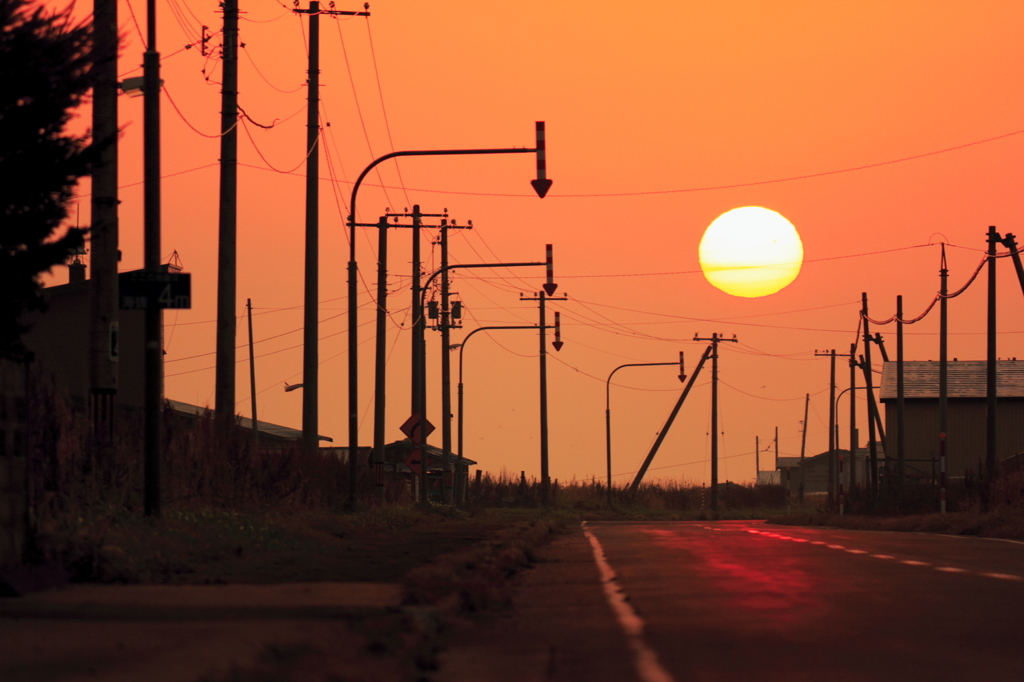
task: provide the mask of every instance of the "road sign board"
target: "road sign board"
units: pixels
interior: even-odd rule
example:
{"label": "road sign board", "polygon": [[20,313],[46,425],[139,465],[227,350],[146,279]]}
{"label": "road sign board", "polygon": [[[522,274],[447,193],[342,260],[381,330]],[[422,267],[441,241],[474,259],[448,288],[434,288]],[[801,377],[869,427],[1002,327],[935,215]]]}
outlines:
{"label": "road sign board", "polygon": [[414,448],[403,462],[412,470],[415,475],[420,475],[422,470],[422,451],[418,448]]}
{"label": "road sign board", "polygon": [[422,418],[419,413],[413,413],[403,424],[400,429],[411,441],[417,444],[421,444],[436,428],[427,420]]}
{"label": "road sign board", "polygon": [[138,270],[120,273],[118,278],[120,310],[145,309],[152,306],[164,309],[191,309],[191,273],[157,272]]}

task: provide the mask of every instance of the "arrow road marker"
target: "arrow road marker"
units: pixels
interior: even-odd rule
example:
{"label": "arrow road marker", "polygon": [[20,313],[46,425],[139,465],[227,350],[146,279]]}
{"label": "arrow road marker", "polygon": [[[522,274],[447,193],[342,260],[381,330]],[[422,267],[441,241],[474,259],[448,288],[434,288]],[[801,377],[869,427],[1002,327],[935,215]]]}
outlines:
{"label": "arrow road marker", "polygon": [[547,179],[546,168],[545,121],[536,121],[536,144],[537,166],[537,179],[531,181],[531,185],[540,198],[544,199],[552,184],[552,180]]}
{"label": "arrow road marker", "polygon": [[557,311],[555,311],[555,339],[552,344],[556,351],[560,351],[561,347],[565,344],[560,340],[560,313]]}
{"label": "arrow road marker", "polygon": [[548,296],[552,296],[557,289],[558,285],[553,282],[553,245],[547,244],[546,249],[547,281],[543,286],[544,290]]}

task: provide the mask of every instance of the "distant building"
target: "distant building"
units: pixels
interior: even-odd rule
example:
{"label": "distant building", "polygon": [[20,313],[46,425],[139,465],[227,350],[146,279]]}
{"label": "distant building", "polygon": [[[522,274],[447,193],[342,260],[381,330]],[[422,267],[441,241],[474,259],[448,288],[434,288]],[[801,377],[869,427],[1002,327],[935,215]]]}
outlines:
{"label": "distant building", "polygon": [[[987,388],[987,361],[955,361],[948,362],[948,428],[946,444],[947,475],[953,479],[982,472],[986,450]],[[904,361],[905,428],[905,453],[907,477],[931,479],[938,471],[939,425],[938,407],[939,391],[939,363],[935,361]],[[997,457],[1000,461],[1010,459],[1024,451],[1024,360],[997,360]],[[897,420],[897,375],[895,362],[884,363],[881,387],[881,401],[885,406],[886,439],[890,457],[896,458]]]}
{"label": "distant building", "polygon": [[[784,487],[787,485],[787,466],[789,470],[789,485],[794,492],[799,489],[801,475],[804,476],[804,493],[828,492],[829,451],[807,457],[801,461],[801,457],[778,457],[778,472],[760,472],[764,474],[776,474],[778,478],[776,482]],[[849,449],[839,449],[835,451],[837,456],[836,471],[838,476],[838,456],[843,457],[841,480],[844,488],[849,488],[851,468],[856,467],[855,479],[859,485],[869,480],[870,464],[869,448],[858,448],[856,459],[851,462]],[[880,468],[884,470],[885,462],[885,453],[881,442],[876,442],[877,455]]]}

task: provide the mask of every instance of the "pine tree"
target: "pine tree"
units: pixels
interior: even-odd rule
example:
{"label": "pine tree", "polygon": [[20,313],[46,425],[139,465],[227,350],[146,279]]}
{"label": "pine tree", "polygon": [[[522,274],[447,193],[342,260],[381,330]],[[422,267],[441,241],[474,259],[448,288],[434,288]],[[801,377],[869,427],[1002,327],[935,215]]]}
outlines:
{"label": "pine tree", "polygon": [[42,308],[39,275],[65,260],[84,243],[85,230],[72,228],[59,237],[57,231],[66,217],[77,179],[87,174],[92,151],[87,136],[72,136],[65,131],[74,109],[80,105],[90,88],[90,59],[91,25],[72,21],[70,7],[55,12],[32,0],[0,0],[0,351],[20,350],[20,335],[26,330],[17,320],[27,310]]}

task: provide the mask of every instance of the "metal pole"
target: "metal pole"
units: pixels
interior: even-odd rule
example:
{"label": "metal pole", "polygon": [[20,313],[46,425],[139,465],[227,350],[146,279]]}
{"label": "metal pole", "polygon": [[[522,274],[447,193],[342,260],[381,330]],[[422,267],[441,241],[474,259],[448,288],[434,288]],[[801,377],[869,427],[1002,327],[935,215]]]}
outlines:
{"label": "metal pole", "polygon": [[939,361],[939,451],[940,469],[939,473],[940,497],[940,513],[946,513],[946,455],[948,432],[948,293],[947,285],[948,273],[945,251],[945,242],[942,247],[940,274],[940,338]]}
{"label": "metal pole", "polygon": [[997,331],[996,318],[996,245],[1000,238],[993,225],[989,228],[988,241],[988,287],[987,322],[986,430],[986,467],[982,497],[983,504],[987,509],[992,483],[996,475],[997,459],[997,354],[996,336]]}
{"label": "metal pole", "polygon": [[905,446],[906,442],[905,431],[905,394],[904,371],[904,341],[903,318],[903,301],[902,296],[898,294],[896,303],[897,315],[897,417],[896,422],[897,436],[896,440],[897,460],[897,482],[899,491],[902,498],[905,481]]}
{"label": "metal pole", "polygon": [[[420,236],[422,220],[420,206],[415,204],[412,211],[412,274],[411,291],[413,299],[412,306],[413,320],[411,346],[411,361],[412,377],[411,386],[412,414],[419,414],[421,419],[426,421],[425,406],[422,399],[423,395],[421,384],[423,374],[421,366],[423,355],[420,345],[426,342],[422,329],[425,323],[421,290]],[[426,448],[426,438],[421,438],[420,502],[426,503],[429,459]]]}
{"label": "metal pole", "polygon": [[759,459],[760,452],[759,445],[759,436],[755,436],[755,485],[756,487],[759,477],[760,468]]}
{"label": "metal pole", "polygon": [[[223,434],[234,423],[236,400],[235,396],[237,263],[237,150],[238,40],[239,0],[225,0],[222,4],[224,17],[222,60],[223,64],[220,157],[219,244],[218,251],[216,352],[215,375],[215,417]],[[304,396],[310,393],[304,379]]]}
{"label": "metal pole", "polygon": [[836,384],[836,352],[834,348],[830,352],[830,402],[829,425],[829,479],[828,492],[829,504],[832,504],[836,490],[836,454],[837,444],[836,421],[837,417],[835,400]]}
{"label": "metal pole", "polygon": [[384,486],[385,426],[386,412],[386,359],[387,301],[387,273],[388,225],[386,216],[381,216],[378,223],[378,253],[375,352],[374,430],[373,435],[373,476],[375,484],[383,496]]}
{"label": "metal pole", "polygon": [[718,506],[718,388],[718,333],[712,333],[712,379],[711,448],[711,509],[713,518],[717,518]]}
{"label": "metal pole", "polygon": [[[655,366],[675,365],[678,363],[627,363],[619,366],[612,370],[606,381],[606,453],[607,475],[607,483],[608,487],[607,492],[608,506],[612,507],[612,452],[611,429],[610,402],[610,382],[614,374],[621,369],[628,367]],[[679,376],[681,382],[685,378],[682,372]]]}
{"label": "metal pole", "polygon": [[250,388],[252,430],[252,440],[254,448],[258,446],[259,439],[256,383],[255,372],[255,366],[254,345],[252,321],[252,310],[251,299],[247,299],[249,350]]}
{"label": "metal pole", "polygon": [[[464,453],[463,429],[464,419],[463,365],[463,352],[470,338],[478,332],[491,330],[522,329],[536,330],[536,326],[486,326],[475,329],[465,336],[462,342],[459,346],[459,370],[458,393],[458,405],[457,409],[458,419],[458,459],[457,466],[461,470]],[[462,494],[459,489],[457,478],[456,485],[457,497]]]}
{"label": "metal pole", "polygon": [[542,290],[538,293],[539,305],[540,366],[540,405],[541,469],[541,498],[542,506],[548,507],[550,503],[550,488],[548,438],[547,389],[546,337],[545,331],[546,327],[546,292]]}
{"label": "metal pole", "polygon": [[[147,271],[155,273],[160,271],[161,231],[160,136],[160,56],[156,48],[156,0],[147,0],[147,49],[144,56],[144,266]],[[159,517],[161,512],[160,491],[160,478],[163,386],[162,311],[155,300],[148,300],[145,315],[144,383],[145,387],[144,410],[144,473],[144,508],[146,516]]]}
{"label": "metal pole", "polygon": [[[319,448],[318,403],[318,322],[319,230],[318,218],[319,128],[318,120],[319,88],[319,1],[311,0],[309,7],[309,37],[306,153],[305,240],[303,364],[303,411],[302,415],[303,447],[310,454]],[[357,453],[350,448],[349,457],[350,463],[355,461]],[[349,236],[351,241],[356,241],[354,229]]]}
{"label": "metal pole", "polygon": [[448,237],[448,227],[446,219],[440,226],[441,256],[441,267],[445,271],[441,278],[441,302],[440,321],[442,340],[441,348],[442,354],[442,435],[443,499],[446,504],[453,504],[453,477],[451,455],[452,444],[451,423],[450,356],[450,329],[452,320],[449,309]]}
{"label": "metal pole", "polygon": [[800,461],[800,477],[798,491],[798,503],[803,504],[804,500],[805,484],[804,486],[805,470],[804,464],[805,460],[806,441],[809,411],[809,394],[806,394],[805,401],[805,414],[802,426],[802,437]]}
{"label": "metal pole", "polygon": [[92,273],[91,277],[90,374],[90,409],[94,436],[101,445],[112,443],[116,426],[118,378],[118,286],[117,273],[118,251],[118,155],[117,0],[94,0],[93,47],[93,138],[99,147],[92,174],[91,223],[90,237]]}
{"label": "metal pole", "polygon": [[779,443],[778,436],[778,428],[776,425],[775,430],[774,446],[775,454],[775,469],[778,470]]}

